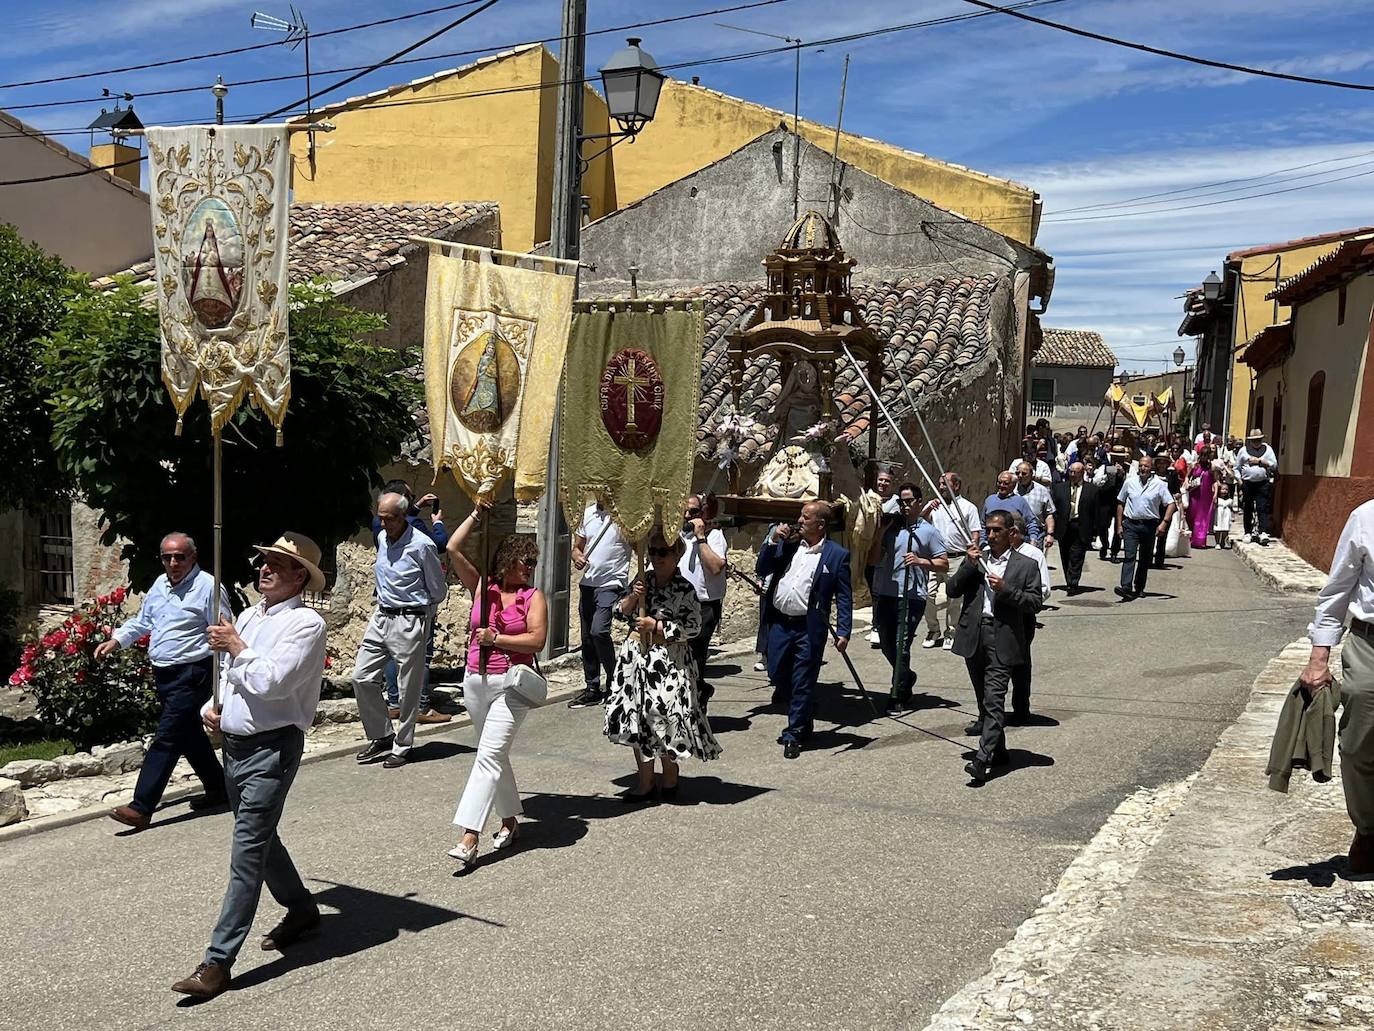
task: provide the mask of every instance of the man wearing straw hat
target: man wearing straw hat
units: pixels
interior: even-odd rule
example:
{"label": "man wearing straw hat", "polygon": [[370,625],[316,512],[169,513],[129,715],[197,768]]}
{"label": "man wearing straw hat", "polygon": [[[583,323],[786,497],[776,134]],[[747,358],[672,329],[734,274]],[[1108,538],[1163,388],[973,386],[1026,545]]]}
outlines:
{"label": "man wearing straw hat", "polygon": [[276,901],[287,909],[284,919],[261,940],[263,950],[282,950],[319,926],[320,912],[276,832],[285,802],[300,763],[306,730],[311,726],[318,705],[326,655],[326,627],[322,615],[302,603],[302,590],[321,591],[326,580],[319,567],[320,549],[311,539],[288,531],[272,545],[256,547],[263,559],[257,582],[262,601],[242,613],[234,626],[224,619],[208,629],[210,648],[222,654],[219,707],[212,698],[201,712],[205,727],[223,734],[225,781],[234,820],[228,889],[204,959],[191,975],[173,984],[173,991],[208,1000],[227,989],[233,964],[249,933],[264,883]]}
{"label": "man wearing straw hat", "polygon": [[[431,627],[438,608],[448,590],[437,547],[430,537],[417,531],[408,521],[409,501],[400,493],[383,493],[379,499],[377,513],[382,528],[376,536],[378,550],[375,568],[377,603],[358,651],[353,678],[354,690],[368,744],[356,757],[360,765],[384,760],[385,769],[403,767],[412,746],[425,674],[425,655]],[[394,728],[382,693],[385,666],[392,660],[396,663],[400,705],[399,722]]]}
{"label": "man wearing straw hat", "polygon": [[1246,544],[1257,540],[1260,545],[1268,545],[1269,538],[1273,480],[1278,464],[1274,451],[1265,441],[1265,435],[1261,429],[1254,427],[1247,437],[1245,445],[1237,452],[1235,473],[1241,484],[1243,518]]}

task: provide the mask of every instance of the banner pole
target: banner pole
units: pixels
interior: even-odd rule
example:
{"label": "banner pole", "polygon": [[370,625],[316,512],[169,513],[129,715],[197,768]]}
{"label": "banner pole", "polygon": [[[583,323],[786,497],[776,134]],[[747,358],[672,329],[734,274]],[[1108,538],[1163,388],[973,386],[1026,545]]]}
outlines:
{"label": "banner pole", "polygon": [[[212,625],[218,625],[222,617],[220,605],[222,592],[222,460],[221,430],[215,429],[212,434],[213,472],[212,496],[213,542],[213,575],[214,583],[211,614]],[[221,708],[220,685],[220,669],[221,655],[218,650],[212,650],[212,671],[213,707],[217,712]]]}
{"label": "banner pole", "polygon": [[[648,599],[650,586],[646,560],[647,535],[639,540],[636,545],[639,575],[644,585],[644,591],[639,608],[639,616],[642,618],[646,616],[648,611]],[[647,655],[650,649],[651,641],[649,632],[641,630],[640,635],[642,652]]]}
{"label": "banner pole", "polygon": [[[488,573],[490,563],[489,548],[489,525],[485,515],[480,522],[480,540],[481,566],[479,572],[480,610],[479,629],[485,629],[490,623],[490,605]],[[479,645],[479,675],[486,676],[489,652],[487,645]]]}

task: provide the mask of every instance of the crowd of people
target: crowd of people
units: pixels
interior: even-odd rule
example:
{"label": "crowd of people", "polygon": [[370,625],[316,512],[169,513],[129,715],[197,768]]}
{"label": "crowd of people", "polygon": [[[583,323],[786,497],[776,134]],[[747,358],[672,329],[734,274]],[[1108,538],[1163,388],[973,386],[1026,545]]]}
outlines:
{"label": "crowd of people", "polygon": [[[882,467],[864,504],[878,521],[861,562],[871,592],[874,641],[891,668],[885,711],[895,717],[916,706],[915,642],[962,657],[978,712],[964,732],[977,741],[965,772],[979,785],[1007,764],[1006,727],[1031,720],[1032,656],[1038,613],[1051,597],[1049,553],[1056,545],[1066,593],[1079,593],[1085,557],[1094,547],[1103,561],[1124,551],[1117,593],[1125,603],[1143,594],[1149,569],[1210,540],[1225,548],[1237,490],[1247,539],[1268,541],[1269,499],[1276,461],[1258,429],[1236,447],[1205,431],[1186,444],[1174,433],[1052,435],[1045,424],[1029,427],[1020,451],[980,507],[964,497],[960,474],[943,472],[934,497]],[[214,620],[213,581],[197,564],[194,541],[176,532],[161,542],[165,570],[137,614],[100,648],[102,656],[146,634],[164,714],[131,803],[110,816],[137,831],[147,826],[176,760],[185,755],[206,787],[198,807],[228,806],[234,813],[229,889],[203,962],[174,990],[206,998],[225,990],[264,885],[288,912],[261,942],[263,949],[282,949],[317,927],[320,916],[275,831],[318,703],[325,658],[325,622],[300,596],[323,587],[319,547],[292,532],[260,550],[259,602],[230,623],[227,597]],[[522,808],[510,754],[524,717],[548,697],[537,659],[548,637],[549,606],[534,581],[541,550],[533,534],[507,534],[482,569],[471,559],[473,537],[489,509],[480,503],[450,535],[432,495],[417,500],[407,485],[395,480],[380,494],[374,523],[376,599],[351,677],[367,742],[356,761],[395,770],[408,763],[417,723],[438,721],[427,696],[436,616],[453,574],[473,599],[462,692],[478,736],[477,753],[453,817],[459,839],[448,854],[466,869],[476,863],[493,810],[498,822],[489,847],[498,852],[518,841]],[[713,690],[704,672],[726,592],[730,553],[710,496],[692,495],[677,526],[654,528],[642,572],[631,575],[633,550],[600,504],[588,505],[573,538],[584,685],[569,708],[600,710],[605,738],[632,751],[634,780],[621,799],[639,805],[675,798],[683,759],[711,760],[722,754],[707,713]],[[838,540],[838,511],[822,500],[801,504],[797,520],[769,526],[747,580],[759,593],[758,669],[768,674],[771,707],[786,717],[778,741],[785,759],[798,759],[812,738],[818,677],[828,648],[847,652],[853,627],[852,555]],[[221,653],[218,705],[212,697],[211,652]],[[224,737],[223,767],[208,745],[206,729]]]}

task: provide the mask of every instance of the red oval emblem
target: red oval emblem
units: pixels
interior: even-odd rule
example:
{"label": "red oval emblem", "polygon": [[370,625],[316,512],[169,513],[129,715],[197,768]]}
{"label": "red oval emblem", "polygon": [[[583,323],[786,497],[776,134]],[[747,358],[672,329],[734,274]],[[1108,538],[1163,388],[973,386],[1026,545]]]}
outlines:
{"label": "red oval emblem", "polygon": [[649,354],[637,347],[619,350],[610,360],[603,371],[600,388],[600,410],[603,424],[614,442],[622,449],[639,452],[654,442],[662,426],[665,389],[657,364]]}

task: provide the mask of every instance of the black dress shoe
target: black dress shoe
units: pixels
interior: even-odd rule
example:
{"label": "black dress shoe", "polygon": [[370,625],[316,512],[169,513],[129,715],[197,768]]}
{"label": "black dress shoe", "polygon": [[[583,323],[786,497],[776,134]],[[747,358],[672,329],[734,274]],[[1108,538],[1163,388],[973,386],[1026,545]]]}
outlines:
{"label": "black dress shoe", "polygon": [[1114,588],[1114,593],[1124,602],[1133,601],[1136,595],[1131,591],[1118,586]]}
{"label": "black dress shoe", "polygon": [[963,732],[965,736],[980,737],[983,729],[983,724],[981,720],[975,720],[965,727]]}
{"label": "black dress shoe", "polygon": [[229,803],[227,795],[223,793],[215,794],[205,794],[190,798],[188,805],[190,810],[198,812],[226,808]]}
{"label": "black dress shoe", "polygon": [[1006,720],[1007,725],[1019,726],[1027,724],[1030,719],[1030,713],[1027,709],[1026,711],[1013,711],[1007,715]]}
{"label": "black dress shoe", "polygon": [[622,802],[626,804],[649,804],[654,802],[657,798],[658,788],[655,786],[643,792],[636,792],[629,790],[622,793],[619,797]]}
{"label": "black dress shoe", "polygon": [[407,763],[408,759],[406,754],[388,754],[382,764],[384,769],[393,769],[401,767]]}
{"label": "black dress shoe", "polygon": [[356,759],[359,764],[367,764],[379,761],[390,754],[394,738],[390,734],[386,737],[370,741],[368,745],[356,755]]}
{"label": "black dress shoe", "polygon": [[990,771],[989,767],[975,759],[966,764],[964,769],[970,780],[981,785],[989,779]]}
{"label": "black dress shoe", "polygon": [[289,911],[279,923],[262,938],[261,947],[263,951],[279,951],[297,942],[317,929],[322,918],[317,907],[312,904],[311,908],[293,912]]}
{"label": "black dress shoe", "polygon": [[793,740],[789,740],[784,743],[783,754],[785,759],[797,759],[800,755],[800,747],[799,743]]}

